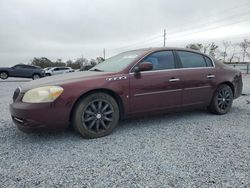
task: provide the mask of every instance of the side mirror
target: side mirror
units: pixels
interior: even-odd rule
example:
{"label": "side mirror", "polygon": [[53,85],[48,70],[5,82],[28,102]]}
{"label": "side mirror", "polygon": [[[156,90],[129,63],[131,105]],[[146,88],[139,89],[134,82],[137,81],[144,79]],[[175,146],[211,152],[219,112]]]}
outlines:
{"label": "side mirror", "polygon": [[140,66],[135,67],[134,72],[137,73],[141,72],[142,71],[149,71],[153,69],[153,64],[150,62],[143,62],[138,65]]}

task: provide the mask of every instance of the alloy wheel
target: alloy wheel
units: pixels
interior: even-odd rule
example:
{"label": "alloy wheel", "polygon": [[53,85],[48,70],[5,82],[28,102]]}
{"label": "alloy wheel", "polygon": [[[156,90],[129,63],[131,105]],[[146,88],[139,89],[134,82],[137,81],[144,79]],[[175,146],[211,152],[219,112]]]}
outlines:
{"label": "alloy wheel", "polygon": [[7,73],[3,72],[0,73],[0,78],[3,79],[7,79],[8,77]]}
{"label": "alloy wheel", "polygon": [[229,90],[225,87],[226,88],[223,88],[219,91],[217,99],[218,108],[223,111],[227,110],[227,108],[229,108],[231,104],[232,100],[232,96]]}
{"label": "alloy wheel", "polygon": [[108,101],[100,100],[96,100],[88,104],[84,111],[82,115],[82,122],[83,126],[89,130],[90,132],[99,133],[104,131],[108,129],[110,126],[113,120],[114,116],[114,111],[112,106]]}

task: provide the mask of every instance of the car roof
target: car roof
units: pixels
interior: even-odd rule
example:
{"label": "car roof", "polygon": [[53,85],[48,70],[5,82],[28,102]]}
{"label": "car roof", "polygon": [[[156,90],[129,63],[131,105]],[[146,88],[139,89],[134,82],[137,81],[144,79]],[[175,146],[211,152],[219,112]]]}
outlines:
{"label": "car roof", "polygon": [[39,66],[27,64],[23,64],[21,63],[19,64],[14,65],[17,66],[29,66],[38,68],[42,68]]}

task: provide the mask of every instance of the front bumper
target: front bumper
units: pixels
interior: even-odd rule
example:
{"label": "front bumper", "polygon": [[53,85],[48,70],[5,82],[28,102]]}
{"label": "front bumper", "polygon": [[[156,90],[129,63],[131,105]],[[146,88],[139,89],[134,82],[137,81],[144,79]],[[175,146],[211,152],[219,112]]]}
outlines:
{"label": "front bumper", "polygon": [[55,102],[53,103],[33,104],[20,102],[13,102],[10,106],[10,111],[13,122],[16,124],[19,129],[25,132],[39,131],[46,130],[58,130],[67,128],[69,124],[69,112],[60,106],[61,105]]}

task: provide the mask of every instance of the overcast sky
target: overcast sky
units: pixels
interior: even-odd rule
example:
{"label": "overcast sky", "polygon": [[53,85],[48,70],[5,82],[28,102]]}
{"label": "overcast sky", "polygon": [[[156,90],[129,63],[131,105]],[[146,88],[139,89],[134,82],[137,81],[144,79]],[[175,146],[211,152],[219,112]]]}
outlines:
{"label": "overcast sky", "polygon": [[0,0],[0,66],[10,66],[19,63],[29,63],[33,57],[47,57],[53,60],[60,58],[64,60],[77,58],[83,56],[89,58],[93,58],[103,55],[103,48],[106,48],[107,57],[123,51],[142,47],[159,46],[163,46],[163,30],[167,27],[167,46],[184,46],[189,42],[196,42],[221,41],[225,39],[231,40],[235,42],[250,36],[250,0],[173,0],[82,0]]}

